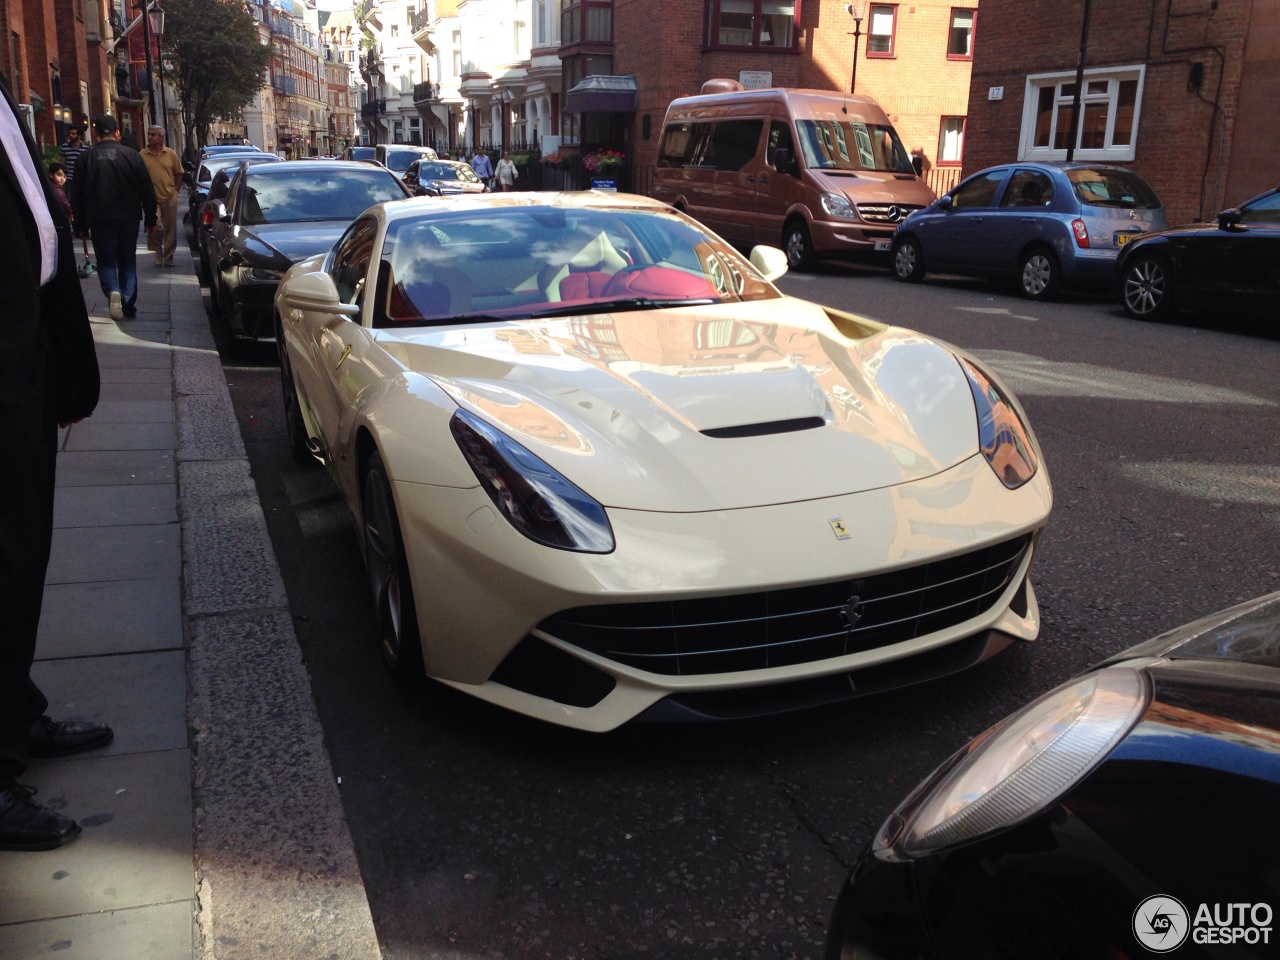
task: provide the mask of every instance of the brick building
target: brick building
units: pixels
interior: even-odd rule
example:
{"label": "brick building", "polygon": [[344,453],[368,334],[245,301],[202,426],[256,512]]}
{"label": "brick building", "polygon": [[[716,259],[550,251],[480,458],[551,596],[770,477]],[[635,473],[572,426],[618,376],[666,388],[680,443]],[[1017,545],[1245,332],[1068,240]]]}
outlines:
{"label": "brick building", "polygon": [[[855,20],[840,0],[567,0],[563,16],[580,19],[577,32],[562,28],[561,58],[566,62],[565,91],[594,73],[635,76],[637,112],[615,116],[611,128],[587,113],[580,121],[565,119],[564,142],[619,148],[634,156],[637,189],[642,189],[655,160],[663,116],[671,99],[697,93],[703,81],[718,77],[738,79],[746,85],[848,90],[854,80]],[[908,150],[919,150],[927,168],[926,178],[936,190],[951,186],[960,170],[973,51],[981,42],[977,0],[918,0],[914,3],[858,3],[856,91],[880,101]]]}
{"label": "brick building", "polygon": [[1280,128],[1273,116],[1280,95],[1280,0],[983,0],[981,37],[975,51],[963,166],[966,173],[1015,159],[1066,159],[1082,34],[1085,40],[1084,75],[1075,159],[1109,161],[1132,167],[1153,184],[1174,223],[1203,219],[1280,183]]}

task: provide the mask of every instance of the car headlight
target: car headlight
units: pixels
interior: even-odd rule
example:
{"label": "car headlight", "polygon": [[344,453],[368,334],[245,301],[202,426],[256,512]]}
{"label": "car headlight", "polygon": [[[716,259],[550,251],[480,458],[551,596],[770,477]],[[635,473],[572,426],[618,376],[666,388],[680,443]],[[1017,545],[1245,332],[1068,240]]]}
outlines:
{"label": "car headlight", "polygon": [[882,849],[892,847],[914,857],[973,840],[1024,821],[1050,805],[1082,779],[1131,731],[1147,709],[1150,693],[1144,673],[1130,665],[1100,670],[1057,688],[988,730],[941,767],[904,802],[882,827],[875,845]]}
{"label": "car headlight", "polygon": [[1030,480],[1038,468],[1038,460],[1028,431],[1013,403],[987,374],[965,358],[957,357],[969,383],[975,404],[978,421],[980,448],[992,469],[1007,488],[1016,489]]}
{"label": "car headlight", "polygon": [[248,278],[252,280],[268,282],[278,282],[285,276],[283,271],[274,270],[258,267],[251,267],[248,271]]}
{"label": "car headlight", "polygon": [[850,218],[856,218],[854,208],[844,196],[832,193],[822,193],[820,200],[822,207],[829,215]]}
{"label": "car headlight", "polygon": [[556,548],[591,553],[610,553],[616,544],[606,513],[601,505],[525,448],[474,415],[460,409],[451,417],[450,428],[461,451],[500,513],[523,534],[536,542]]}

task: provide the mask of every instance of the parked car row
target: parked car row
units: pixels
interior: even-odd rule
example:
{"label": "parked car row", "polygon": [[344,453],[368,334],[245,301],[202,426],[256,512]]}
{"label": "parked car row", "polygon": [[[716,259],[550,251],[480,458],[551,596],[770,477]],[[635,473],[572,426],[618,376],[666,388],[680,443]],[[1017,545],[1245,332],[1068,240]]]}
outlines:
{"label": "parked car row", "polygon": [[892,275],[903,282],[918,282],[931,272],[1014,281],[1024,296],[1034,300],[1052,299],[1065,288],[1112,291],[1130,317],[1152,320],[1167,318],[1180,309],[1228,308],[1255,314],[1280,312],[1280,190],[1271,190],[1221,214],[1216,223],[1170,228],[1156,193],[1140,176],[1126,168],[1088,163],[1019,163],[999,165],[973,174],[923,210],[912,213],[896,228],[890,253]]}

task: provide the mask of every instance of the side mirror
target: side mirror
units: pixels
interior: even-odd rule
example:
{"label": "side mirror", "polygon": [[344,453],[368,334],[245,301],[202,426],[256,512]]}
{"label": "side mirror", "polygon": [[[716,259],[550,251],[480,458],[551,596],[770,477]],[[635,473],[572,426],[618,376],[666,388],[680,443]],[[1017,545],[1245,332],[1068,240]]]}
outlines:
{"label": "side mirror", "polygon": [[783,276],[788,271],[788,259],[786,253],[778,248],[765,245],[759,245],[752,248],[749,259],[753,266],[760,272],[764,279],[771,282]]}
{"label": "side mirror", "polygon": [[224,202],[219,199],[210,202],[214,219],[226,223],[230,223],[230,216]]}
{"label": "side mirror", "polygon": [[337,289],[331,276],[323,271],[300,274],[287,279],[280,286],[280,297],[285,305],[300,309],[319,312],[327,312],[350,317],[357,316],[362,308],[358,305],[341,302]]}
{"label": "side mirror", "polygon": [[1238,208],[1228,208],[1220,213],[1218,219],[1218,224],[1220,229],[1227,230],[1236,226],[1242,221],[1242,211]]}
{"label": "side mirror", "polygon": [[940,198],[937,202],[939,210],[948,210],[952,208],[953,202],[952,196],[948,194]]}
{"label": "side mirror", "polygon": [[795,176],[798,171],[795,158],[791,150],[784,147],[779,147],[774,150],[773,155],[773,165],[780,172]]}

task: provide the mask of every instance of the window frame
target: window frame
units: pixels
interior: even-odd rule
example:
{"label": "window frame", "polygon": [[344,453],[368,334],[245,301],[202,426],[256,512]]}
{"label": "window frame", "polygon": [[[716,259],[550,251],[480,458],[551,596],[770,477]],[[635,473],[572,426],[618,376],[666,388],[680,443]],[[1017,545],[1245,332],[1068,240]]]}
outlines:
{"label": "window frame", "polygon": [[[939,118],[939,128],[937,150],[934,165],[938,167],[957,168],[963,166],[963,161],[966,131],[967,127],[967,116],[959,115],[944,115]],[[943,141],[946,122],[960,120],[960,145],[958,158],[953,160],[944,160]]]}
{"label": "window frame", "polygon": [[[899,4],[893,3],[870,3],[867,9],[867,31],[865,35],[867,39],[865,55],[867,59],[896,59],[896,33],[897,29]],[[892,28],[889,34],[889,51],[873,51],[871,47],[871,39],[873,35],[871,31],[875,13],[879,9],[887,9],[892,19]]]}
{"label": "window frame", "polygon": [[[1100,148],[1081,148],[1078,144],[1083,132],[1083,123],[1077,133],[1077,143],[1073,159],[1082,161],[1129,162],[1135,160],[1137,140],[1139,136],[1146,64],[1134,64],[1086,69],[1082,74],[1086,88],[1091,81],[1109,80],[1106,100],[1108,111],[1104,146]],[[1024,104],[1017,160],[1022,161],[1066,160],[1067,149],[1053,147],[1059,117],[1070,124],[1070,98],[1060,94],[1062,85],[1075,85],[1075,71],[1058,71],[1053,73],[1030,74],[1025,81]],[[1119,83],[1136,79],[1129,143],[1117,145],[1112,142],[1119,99]],[[1048,147],[1035,144],[1039,111],[1040,91],[1047,88],[1056,88]],[[1089,101],[1102,102],[1100,97],[1081,97],[1082,108]]]}
{"label": "window frame", "polygon": [[800,50],[800,32],[803,0],[790,0],[794,5],[792,16],[791,43],[787,46],[760,43],[760,34],[764,23],[763,0],[746,0],[753,4],[752,42],[747,44],[720,43],[720,23],[723,0],[706,0],[705,15],[704,50],[719,50],[750,51],[757,53],[799,54]]}
{"label": "window frame", "polygon": [[[951,7],[948,16],[947,41],[947,52],[946,59],[950,61],[972,61],[976,44],[976,36],[978,17],[978,9],[971,7]],[[967,12],[971,14],[972,18],[969,30],[968,54],[956,54],[951,52],[951,43],[954,27],[954,19],[957,12]]]}

